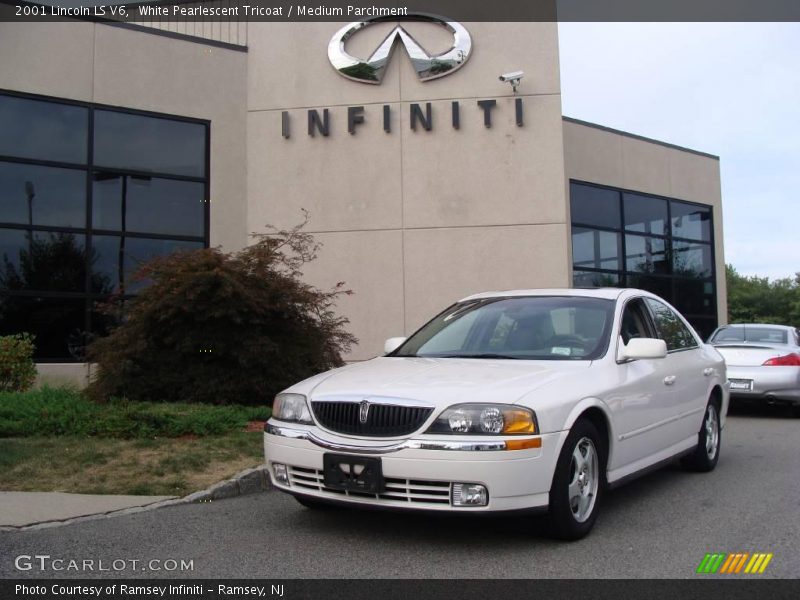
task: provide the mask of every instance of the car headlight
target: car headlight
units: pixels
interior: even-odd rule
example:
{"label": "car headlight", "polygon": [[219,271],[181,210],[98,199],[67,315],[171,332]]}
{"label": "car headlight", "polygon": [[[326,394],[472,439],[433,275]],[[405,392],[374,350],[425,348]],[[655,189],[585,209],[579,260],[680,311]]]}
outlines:
{"label": "car headlight", "polygon": [[289,393],[280,393],[275,398],[272,410],[272,417],[277,420],[307,424],[313,424],[310,411],[307,403],[306,396],[301,394]]}
{"label": "car headlight", "polygon": [[452,406],[441,413],[431,426],[426,433],[447,434],[507,435],[522,434],[529,435],[538,433],[538,428],[535,413],[527,408],[511,405],[489,404],[463,404]]}

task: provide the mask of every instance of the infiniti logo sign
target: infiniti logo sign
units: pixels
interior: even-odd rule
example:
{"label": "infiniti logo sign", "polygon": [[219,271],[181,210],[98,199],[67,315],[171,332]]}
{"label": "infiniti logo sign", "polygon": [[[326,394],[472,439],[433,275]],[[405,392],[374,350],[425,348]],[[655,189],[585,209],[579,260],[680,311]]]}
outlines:
{"label": "infiniti logo sign", "polygon": [[395,27],[372,54],[369,58],[363,59],[350,55],[345,49],[345,44],[348,39],[362,29],[376,23],[396,20],[392,18],[381,17],[348,24],[335,33],[328,45],[328,56],[331,63],[340,74],[350,79],[364,83],[380,84],[395,46],[399,41],[404,47],[420,80],[427,81],[450,74],[464,65],[471,54],[472,42],[469,32],[459,23],[435,16],[422,13],[415,13],[412,20],[434,23],[447,29],[453,36],[453,43],[451,48],[439,54],[431,55],[401,26]]}

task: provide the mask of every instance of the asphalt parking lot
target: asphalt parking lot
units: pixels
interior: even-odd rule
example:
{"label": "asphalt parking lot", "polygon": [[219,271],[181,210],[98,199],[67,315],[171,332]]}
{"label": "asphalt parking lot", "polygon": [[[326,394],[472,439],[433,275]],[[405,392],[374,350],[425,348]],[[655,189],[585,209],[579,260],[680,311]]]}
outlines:
{"label": "asphalt parking lot", "polygon": [[[672,578],[711,577],[694,573],[706,552],[763,552],[775,555],[764,574],[746,577],[798,578],[800,566],[800,420],[784,408],[733,407],[723,437],[722,453],[717,469],[711,474],[690,474],[673,465],[609,493],[598,523],[589,538],[573,543],[554,542],[543,536],[540,519],[490,518],[344,510],[311,511],[284,494],[271,492],[208,503],[176,506],[130,515],[35,531],[0,532],[0,578],[45,577],[440,578]],[[141,566],[115,571],[18,571],[14,565],[16,556],[40,554],[75,561],[154,560],[192,561],[192,571],[143,571]]]}

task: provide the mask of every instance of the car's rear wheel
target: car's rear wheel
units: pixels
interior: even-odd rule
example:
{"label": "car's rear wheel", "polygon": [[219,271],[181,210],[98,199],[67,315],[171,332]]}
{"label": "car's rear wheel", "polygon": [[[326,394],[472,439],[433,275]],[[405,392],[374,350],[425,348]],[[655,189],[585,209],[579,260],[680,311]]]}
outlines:
{"label": "car's rear wheel", "polygon": [[717,403],[713,400],[708,403],[704,417],[698,437],[698,444],[693,452],[681,460],[682,466],[689,470],[699,472],[708,472],[714,469],[719,459],[721,436],[719,409]]}
{"label": "car's rear wheel", "polygon": [[591,422],[587,420],[579,420],[572,428],[565,442],[558,459],[550,494],[548,525],[552,536],[566,540],[577,540],[589,533],[596,520],[605,486],[604,472],[606,461],[605,441]]}

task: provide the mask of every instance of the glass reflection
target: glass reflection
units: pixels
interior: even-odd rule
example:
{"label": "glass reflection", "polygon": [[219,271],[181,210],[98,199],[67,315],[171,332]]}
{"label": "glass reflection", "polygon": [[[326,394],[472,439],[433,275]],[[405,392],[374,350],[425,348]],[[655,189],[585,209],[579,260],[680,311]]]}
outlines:
{"label": "glass reflection", "polygon": [[711,212],[710,208],[673,201],[671,205],[671,221],[672,235],[678,237],[711,242]]}
{"label": "glass reflection", "polygon": [[669,262],[667,258],[666,247],[666,242],[664,239],[645,236],[631,235],[626,235],[626,270],[642,273],[669,273]]}
{"label": "glass reflection", "polygon": [[579,228],[573,228],[572,240],[573,256],[573,264],[579,268],[583,267],[614,270],[619,268],[620,243],[620,235],[612,232]]}
{"label": "glass reflection", "polygon": [[0,162],[0,221],[7,223],[81,228],[85,225],[86,179],[85,171],[6,162]]}
{"label": "glass reflection", "polygon": [[0,296],[0,336],[24,331],[34,335],[35,352],[33,357],[39,360],[48,360],[70,358],[80,360],[80,339],[85,329],[85,300],[81,299],[20,296]]}
{"label": "glass reflection", "polygon": [[85,164],[87,160],[88,116],[88,108],[35,100],[0,94],[0,155],[43,160]]}
{"label": "glass reflection", "polygon": [[620,195],[618,191],[579,184],[571,183],[570,188],[571,219],[573,224],[578,224],[619,229],[621,225],[620,210]]}
{"label": "glass reflection", "polygon": [[81,292],[85,289],[86,273],[85,236],[71,233],[30,232],[21,230],[0,229],[0,252],[2,256],[0,267],[0,291],[58,291]]}
{"label": "glass reflection", "polygon": [[667,235],[668,209],[667,200],[642,195],[627,193],[623,194],[625,230],[660,235]]}
{"label": "glass reflection", "polygon": [[94,163],[99,166],[168,174],[201,177],[205,176],[205,125],[195,123],[105,110],[95,110]]}

